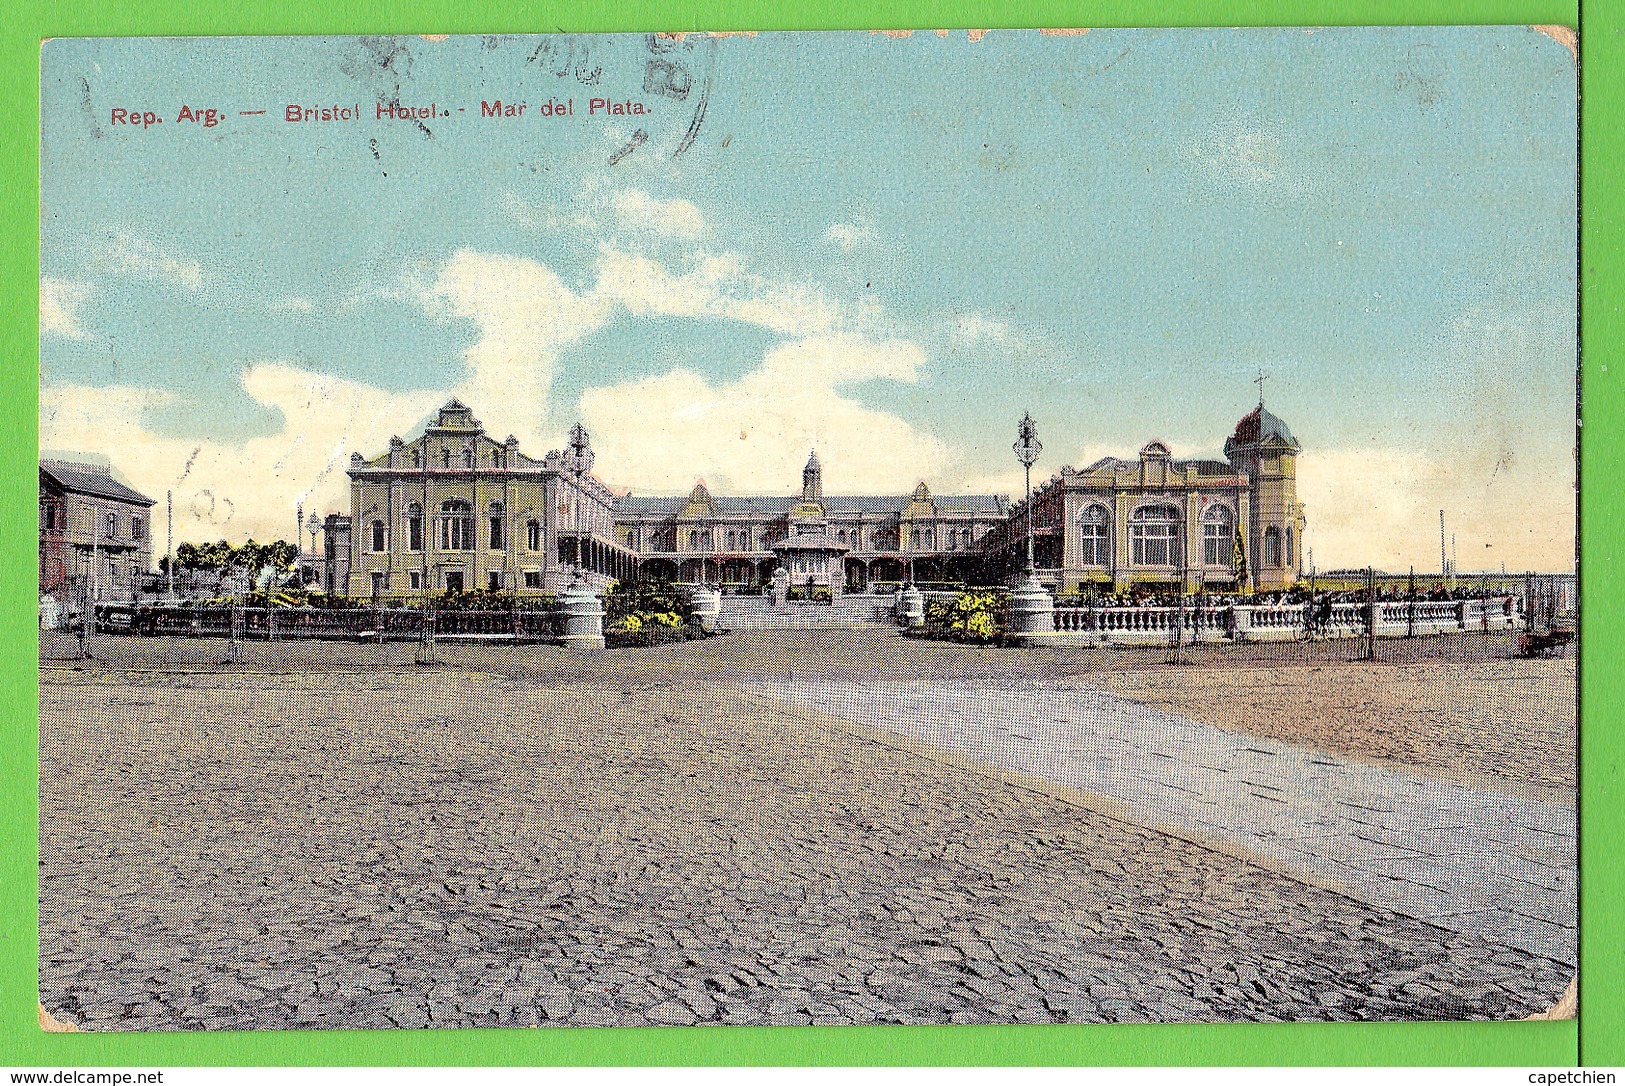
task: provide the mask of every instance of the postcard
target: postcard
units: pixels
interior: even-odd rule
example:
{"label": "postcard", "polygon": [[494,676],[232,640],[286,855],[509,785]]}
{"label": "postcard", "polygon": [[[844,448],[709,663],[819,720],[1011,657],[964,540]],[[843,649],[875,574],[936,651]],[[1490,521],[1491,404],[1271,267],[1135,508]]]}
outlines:
{"label": "postcard", "polygon": [[1577,996],[1576,37],[1561,26],[51,40],[42,51],[39,534],[39,998],[42,1023],[78,1031],[1525,1019],[1574,1015]]}

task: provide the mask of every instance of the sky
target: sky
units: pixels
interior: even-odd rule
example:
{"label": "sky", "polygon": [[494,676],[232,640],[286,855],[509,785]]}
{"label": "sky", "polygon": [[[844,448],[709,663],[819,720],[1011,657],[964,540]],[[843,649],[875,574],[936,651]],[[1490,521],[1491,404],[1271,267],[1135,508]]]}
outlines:
{"label": "sky", "polygon": [[[1263,397],[1300,440],[1299,489],[1316,566],[1437,569],[1442,507],[1463,569],[1572,569],[1574,549],[1576,94],[1573,53],[1544,32],[1511,27],[698,36],[54,40],[44,46],[42,85],[41,449],[107,457],[122,478],[157,499],[173,491],[176,540],[292,538],[295,512],[348,511],[347,461],[411,434],[453,394],[494,434],[539,457],[582,420],[606,483],[641,494],[686,493],[702,476],[714,492],[792,494],[814,447],[830,493],[1021,492],[1015,422],[1030,409],[1045,447],[1034,479],[1163,440],[1179,455],[1218,456],[1233,425]],[[288,108],[356,112],[357,118],[288,120]]]}

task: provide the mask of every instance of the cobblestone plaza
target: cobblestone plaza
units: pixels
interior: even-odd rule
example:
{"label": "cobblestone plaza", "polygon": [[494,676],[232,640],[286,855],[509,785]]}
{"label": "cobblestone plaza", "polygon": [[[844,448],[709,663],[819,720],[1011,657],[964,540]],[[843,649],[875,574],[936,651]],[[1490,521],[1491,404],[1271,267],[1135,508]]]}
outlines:
{"label": "cobblestone plaza", "polygon": [[[1172,673],[1133,651],[995,650],[915,641],[884,630],[754,632],[585,658],[549,647],[444,645],[441,667],[413,668],[411,645],[246,643],[238,670],[219,669],[219,643],[107,638],[99,660],[41,671],[41,1000],[49,1013],[88,1030],[777,1023],[1194,1021],[1515,1018],[1548,1009],[1573,977],[1573,661],[1515,661],[1503,636],[1435,639],[1410,663],[1263,667],[1236,651]],[[1209,724],[1198,688],[1259,678],[1300,689],[1268,715],[1246,707]],[[1343,691],[1357,678],[1366,692],[1352,706]]]}

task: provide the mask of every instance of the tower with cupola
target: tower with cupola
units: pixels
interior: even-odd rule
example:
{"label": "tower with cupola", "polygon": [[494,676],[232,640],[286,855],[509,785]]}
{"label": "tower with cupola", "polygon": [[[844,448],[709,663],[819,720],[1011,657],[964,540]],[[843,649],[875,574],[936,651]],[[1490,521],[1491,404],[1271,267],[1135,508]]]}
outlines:
{"label": "tower with cupola", "polygon": [[1296,494],[1296,461],[1301,447],[1284,421],[1266,409],[1261,393],[1258,406],[1239,421],[1224,446],[1224,454],[1236,471],[1250,479],[1249,494],[1250,519],[1246,557],[1247,569],[1253,586],[1261,590],[1277,590],[1292,587],[1302,567],[1302,538],[1305,522],[1304,509]]}

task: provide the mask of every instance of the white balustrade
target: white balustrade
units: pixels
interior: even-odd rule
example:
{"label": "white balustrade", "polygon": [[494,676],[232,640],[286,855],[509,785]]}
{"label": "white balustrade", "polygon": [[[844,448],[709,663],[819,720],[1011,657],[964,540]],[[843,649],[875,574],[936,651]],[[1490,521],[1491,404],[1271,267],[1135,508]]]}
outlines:
{"label": "white balustrade", "polygon": [[[1238,640],[1286,640],[1304,638],[1311,628],[1318,637],[1348,638],[1366,635],[1368,605],[1360,602],[1337,602],[1324,611],[1311,604],[1228,604],[1199,608],[1190,605],[1183,610],[1182,639],[1193,641],[1227,638]],[[1377,604],[1377,635],[1383,637],[1506,629],[1518,625],[1516,599],[1501,597],[1482,600],[1446,601],[1384,601]],[[1054,608],[1055,632],[1104,643],[1171,643],[1176,624],[1180,624],[1180,609],[1171,607],[1062,607]]]}

